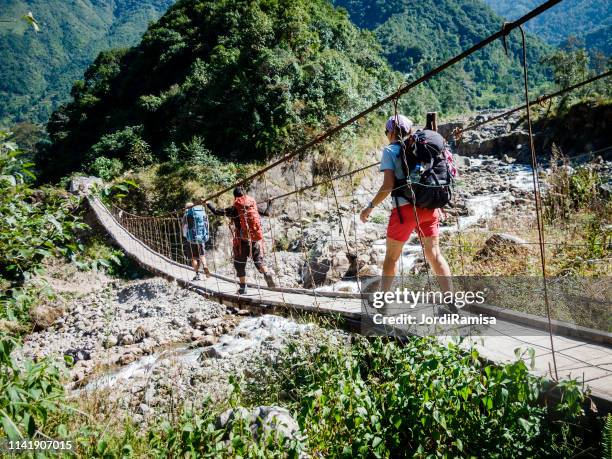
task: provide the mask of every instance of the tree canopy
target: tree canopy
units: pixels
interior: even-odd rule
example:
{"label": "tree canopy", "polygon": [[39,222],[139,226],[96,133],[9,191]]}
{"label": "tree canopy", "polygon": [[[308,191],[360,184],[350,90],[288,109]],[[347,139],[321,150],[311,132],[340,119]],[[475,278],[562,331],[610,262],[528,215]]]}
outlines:
{"label": "tree canopy", "polygon": [[[74,80],[81,78],[84,70],[95,58],[100,51],[110,47],[129,46],[138,42],[149,22],[158,18],[175,0],[117,0],[107,1],[83,0],[75,2],[36,0],[1,0],[0,5],[0,127],[6,127],[21,121],[46,122],[54,109],[67,100]],[[32,10],[32,19],[25,14]],[[32,25],[40,26],[38,33]]]}
{"label": "tree canopy", "polygon": [[336,9],[324,0],[281,0],[233,1],[183,0],[174,5],[159,21],[149,27],[140,44],[132,49],[102,52],[85,73],[84,81],[77,82],[72,89],[73,101],[63,106],[52,115],[47,127],[52,144],[39,157],[44,179],[55,179],[92,162],[101,155],[119,159],[130,165],[165,159],[177,149],[187,156],[192,139],[197,136],[198,144],[221,158],[239,161],[262,159],[307,138],[314,132],[356,112],[397,86],[400,77],[389,68],[374,36],[355,27],[344,12]]}
{"label": "tree canopy", "polygon": [[[372,30],[382,44],[384,55],[395,69],[407,75],[417,77],[461,52],[500,29],[504,21],[480,0],[423,0],[417,2],[406,0],[333,0],[336,5],[347,9],[353,21],[359,26]],[[468,110],[505,107],[516,103],[519,98],[522,72],[520,38],[517,33],[511,33],[508,39],[508,56],[506,56],[501,40],[490,45],[449,69],[423,86],[420,90],[427,102],[427,109],[455,113]],[[544,84],[550,77],[548,70],[539,62],[551,49],[536,37],[528,37],[528,58],[531,82],[535,85]]]}

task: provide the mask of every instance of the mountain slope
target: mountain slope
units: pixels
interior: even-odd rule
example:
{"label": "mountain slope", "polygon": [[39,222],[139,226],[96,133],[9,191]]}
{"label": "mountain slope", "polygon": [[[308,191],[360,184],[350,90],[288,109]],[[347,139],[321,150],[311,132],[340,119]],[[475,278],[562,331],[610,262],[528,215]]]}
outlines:
{"label": "mountain slope", "polygon": [[116,158],[131,166],[168,160],[179,161],[191,160],[217,167],[210,155],[240,161],[263,159],[311,136],[320,129],[348,117],[396,87],[400,80],[381,56],[379,45],[371,34],[357,29],[343,12],[337,11],[325,0],[182,0],[146,31],[141,44],[130,50],[102,52],[85,74],[85,81],[73,87],[74,100],[53,114],[47,126],[53,145],[39,157],[45,179],[56,179],[69,172],[87,167],[99,157]]}
{"label": "mountain slope", "polygon": [[[112,47],[128,46],[136,43],[151,20],[156,20],[175,0],[80,0],[76,1],[50,0],[0,0],[0,20],[13,22],[0,23],[0,126],[23,120],[46,121],[52,110],[68,98],[73,81],[82,78],[83,71],[93,60],[100,50]],[[30,10],[40,23],[41,31],[36,33],[22,21],[13,21],[23,15]]]}
{"label": "mountain slope", "polygon": [[[612,28],[612,2],[608,0],[601,1],[585,0],[564,0],[541,15],[528,22],[526,26],[527,30],[538,35],[551,44],[556,45],[563,44],[569,35],[574,35],[583,38],[588,49],[601,51],[609,56],[612,52],[612,45],[610,35]],[[542,0],[483,0],[500,15],[510,20],[515,19],[542,3]]]}
{"label": "mountain slope", "polygon": [[[336,5],[346,8],[354,22],[359,26],[372,30],[381,42],[385,55],[394,68],[406,74],[417,76],[445,61],[498,30],[504,21],[497,16],[480,0],[346,0],[333,0]],[[448,70],[441,76],[426,85],[430,92],[430,104],[427,108],[450,112],[480,108],[506,106],[516,102],[519,93],[522,71],[519,58],[521,52],[517,34],[512,34],[508,40],[510,57],[506,57],[501,42],[494,43]],[[528,47],[528,57],[531,81],[535,85],[542,84],[547,79],[547,72],[539,63],[541,59],[550,49],[539,40],[530,36]]]}

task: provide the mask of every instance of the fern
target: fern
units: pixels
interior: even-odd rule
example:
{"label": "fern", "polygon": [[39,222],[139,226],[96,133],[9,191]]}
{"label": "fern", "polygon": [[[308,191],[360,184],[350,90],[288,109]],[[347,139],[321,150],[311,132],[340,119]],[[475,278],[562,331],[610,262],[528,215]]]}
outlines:
{"label": "fern", "polygon": [[608,414],[608,415],[605,421],[604,428],[602,432],[602,443],[603,459],[612,459],[612,414]]}

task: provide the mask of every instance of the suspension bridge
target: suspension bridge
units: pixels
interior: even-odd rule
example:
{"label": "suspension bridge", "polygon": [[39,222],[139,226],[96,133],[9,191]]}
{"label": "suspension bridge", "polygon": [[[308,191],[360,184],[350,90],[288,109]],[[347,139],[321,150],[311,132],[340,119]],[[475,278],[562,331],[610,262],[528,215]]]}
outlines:
{"label": "suspension bridge", "polygon": [[[533,177],[533,188],[536,216],[542,273],[543,296],[546,307],[546,318],[493,306],[484,305],[465,315],[488,314],[496,317],[498,333],[493,336],[472,336],[470,329],[459,330],[459,335],[469,339],[463,342],[475,346],[485,358],[498,362],[516,359],[514,350],[531,348],[535,350],[534,373],[556,380],[569,377],[577,378],[590,387],[595,398],[610,406],[612,402],[612,334],[556,320],[552,317],[547,286],[545,249],[546,243],[542,215],[538,165],[531,129],[530,107],[603,78],[610,77],[611,70],[551,94],[529,101],[525,37],[522,33],[525,94],[525,103],[505,113],[457,130],[453,133],[454,141],[459,141],[461,133],[521,110],[526,111],[529,130]],[[236,279],[218,273],[217,268],[224,263],[214,259],[209,261],[214,271],[211,276],[200,280],[193,279],[193,270],[182,252],[182,218],[185,208],[162,216],[146,216],[133,214],[114,205],[102,201],[100,197],[90,193],[88,199],[91,208],[102,227],[126,253],[148,271],[176,281],[188,288],[224,303],[270,311],[293,311],[329,315],[342,318],[357,328],[367,317],[364,294],[321,290],[314,286],[310,289],[281,286],[271,288],[260,284],[256,277],[250,276],[249,294],[238,295]],[[400,87],[397,91],[346,121],[339,124],[242,180],[207,197],[205,202],[217,198],[232,190],[235,186],[253,184],[256,179],[265,196],[257,196],[263,202],[295,198],[294,206],[299,215],[299,229],[303,237],[304,227],[299,196],[311,189],[326,185],[332,192],[331,202],[338,217],[341,240],[348,252],[356,246],[357,231],[353,232],[354,241],[342,222],[347,219],[340,208],[339,187],[354,191],[354,177],[376,166],[378,162],[338,175],[328,171],[328,179],[299,187],[295,168],[286,166],[298,163],[302,154],[388,103],[393,103],[397,114],[397,102],[400,96],[499,38],[504,39],[514,29],[522,30],[521,25],[562,0],[550,0],[469,49],[416,80]],[[292,173],[293,190],[270,196],[266,174],[276,167],[285,167],[284,173]],[[275,247],[274,228],[271,224],[265,246]],[[273,262],[278,262],[273,249],[267,256]],[[304,261],[308,255],[303,243],[300,248]],[[356,226],[356,210],[353,204],[352,219]],[[359,289],[364,283],[357,277]],[[89,184],[82,180],[83,189]],[[422,305],[423,311],[431,305]]]}

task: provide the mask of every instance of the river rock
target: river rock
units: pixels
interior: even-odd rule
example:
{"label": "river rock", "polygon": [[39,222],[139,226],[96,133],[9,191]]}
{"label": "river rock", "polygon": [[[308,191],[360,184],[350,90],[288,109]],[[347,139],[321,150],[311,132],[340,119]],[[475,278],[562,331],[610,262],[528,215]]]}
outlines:
{"label": "river rock", "polygon": [[141,325],[142,326],[137,327],[133,334],[134,342],[138,343],[142,342],[145,338],[149,336],[149,331],[146,329]]}
{"label": "river rock", "polygon": [[73,363],[76,363],[80,361],[89,360],[91,359],[91,355],[89,351],[85,349],[79,348],[81,349],[70,349],[66,351],[65,351],[64,355],[72,357],[73,361]]}
{"label": "river rock", "polygon": [[205,347],[214,345],[218,340],[218,338],[214,336],[207,335],[200,337],[194,344],[193,342],[193,347]]}
{"label": "river rock", "polygon": [[110,335],[104,340],[103,344],[104,348],[108,349],[117,345],[118,341],[117,337],[112,335]]}
{"label": "river rock", "polygon": [[362,278],[367,277],[371,277],[380,276],[381,274],[381,269],[374,265],[365,265],[364,267],[359,270],[358,276]]}
{"label": "river rock", "polygon": [[203,329],[206,324],[208,318],[206,316],[202,311],[198,311],[193,313],[188,318],[189,322],[193,328]]}
{"label": "river rock", "polygon": [[143,352],[139,349],[133,349],[123,354],[117,359],[117,363],[121,365],[126,365],[136,360],[142,353]]}
{"label": "river rock", "polygon": [[194,341],[196,341],[200,339],[204,336],[204,332],[198,329],[193,329],[191,332],[191,339]]}
{"label": "river rock", "polygon": [[489,237],[485,243],[484,247],[476,254],[476,258],[482,260],[489,259],[489,258],[502,256],[509,253],[516,254],[523,254],[527,253],[527,242],[522,239],[512,235],[503,233],[497,233]]}
{"label": "river rock", "polygon": [[134,337],[130,334],[126,334],[122,336],[121,340],[121,344],[124,345],[130,345],[134,343]]}
{"label": "river rock", "polygon": [[152,414],[153,411],[151,407],[144,403],[142,403],[139,405],[139,409],[142,414],[146,416]]}
{"label": "river rock", "polygon": [[32,322],[36,330],[43,330],[51,326],[60,316],[64,314],[63,308],[59,307],[55,307],[48,305],[43,304],[35,307],[31,309],[29,314]]}
{"label": "river rock", "polygon": [[71,193],[75,194],[84,195],[88,194],[90,190],[94,187],[102,188],[103,182],[100,178],[92,176],[87,177],[75,177],[71,180],[69,189]]}
{"label": "river rock", "polygon": [[218,417],[216,424],[216,428],[230,430],[233,423],[238,420],[242,420],[246,421],[255,439],[259,438],[260,435],[271,433],[278,438],[296,439],[300,437],[300,432],[299,425],[288,410],[284,408],[276,406],[259,406],[251,410],[241,407],[227,410]]}
{"label": "river rock", "polygon": [[223,356],[219,350],[214,347],[211,346],[203,350],[202,354],[200,355],[198,359],[199,361],[203,361],[207,358],[213,358],[218,359],[223,358]]}

